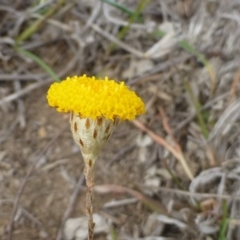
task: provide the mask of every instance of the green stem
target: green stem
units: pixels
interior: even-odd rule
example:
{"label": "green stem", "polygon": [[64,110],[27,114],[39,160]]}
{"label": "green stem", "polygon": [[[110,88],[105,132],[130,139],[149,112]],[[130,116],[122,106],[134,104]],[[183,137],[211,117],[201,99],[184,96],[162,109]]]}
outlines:
{"label": "green stem", "polygon": [[228,215],[228,211],[227,204],[226,200],[223,200],[222,203],[222,207],[223,215],[222,220],[220,226],[219,239],[222,240],[226,240],[226,235],[229,223]]}

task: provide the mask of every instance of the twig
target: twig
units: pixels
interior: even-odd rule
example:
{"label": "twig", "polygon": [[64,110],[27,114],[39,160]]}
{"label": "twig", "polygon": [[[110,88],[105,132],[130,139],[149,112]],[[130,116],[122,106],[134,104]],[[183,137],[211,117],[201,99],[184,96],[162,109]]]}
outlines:
{"label": "twig", "polygon": [[44,86],[52,82],[52,78],[50,79],[49,79],[45,81],[32,84],[23,89],[22,89],[19,91],[9,95],[3,99],[1,100],[0,101],[0,106],[1,106],[6,103],[18,99],[18,98],[23,96],[34,90]]}
{"label": "twig", "polygon": [[[23,130],[26,126],[25,111],[24,103],[23,100],[19,98],[17,102],[18,112],[18,118],[21,130],[22,128]],[[21,85],[19,81],[18,80],[14,82],[14,87],[16,92],[20,91],[21,89]]]}
{"label": "twig", "polygon": [[45,76],[46,78],[46,74],[37,75],[35,74],[0,74],[0,81],[14,81],[19,80],[17,81],[22,81],[37,80],[37,81],[42,80]]}
{"label": "twig", "polygon": [[41,158],[43,154],[45,154],[49,148],[61,135],[65,130],[67,126],[63,128],[62,131],[58,132],[58,133],[54,138],[50,140],[40,152],[36,158],[34,162],[27,173],[20,186],[18,190],[16,198],[14,202],[14,205],[10,221],[8,227],[8,240],[12,240],[12,233],[14,225],[14,220],[18,207],[21,196],[28,181],[30,177],[33,173],[38,162]]}
{"label": "twig", "polygon": [[48,164],[45,166],[39,169],[39,171],[49,171],[55,168],[56,167],[61,166],[59,165],[63,165],[69,163],[69,159],[61,159],[56,161],[55,161],[52,163]]}
{"label": "twig", "polygon": [[5,134],[2,135],[4,136],[0,136],[0,143],[4,142],[10,135],[15,129],[17,127],[19,120],[17,119],[15,119],[8,128],[8,129]]}
{"label": "twig", "polygon": [[31,213],[23,207],[21,206],[20,208],[23,214],[26,215],[27,219],[28,218],[33,222],[40,227],[43,227],[43,224]]}
{"label": "twig", "polygon": [[113,159],[106,164],[105,168],[109,170],[107,171],[109,171],[110,166],[121,157],[122,157],[127,153],[131,151],[135,148],[136,144],[135,143],[131,145],[123,148],[119,151]]}

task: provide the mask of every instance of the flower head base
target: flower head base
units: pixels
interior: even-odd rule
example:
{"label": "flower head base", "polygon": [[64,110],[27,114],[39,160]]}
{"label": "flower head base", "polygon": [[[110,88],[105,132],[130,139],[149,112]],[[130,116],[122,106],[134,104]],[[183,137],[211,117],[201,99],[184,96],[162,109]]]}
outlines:
{"label": "flower head base", "polygon": [[79,145],[85,162],[89,167],[94,166],[95,162],[100,151],[106,141],[108,140],[112,133],[117,122],[117,118],[115,121],[105,119],[105,118],[101,117],[96,119],[87,118],[83,118],[78,115],[71,113],[70,118],[71,129],[75,142]]}
{"label": "flower head base", "polygon": [[72,112],[75,114],[80,114],[81,117],[87,117],[94,119],[101,117],[113,120],[116,116],[121,120],[133,120],[136,116],[144,113],[145,109],[144,104],[140,98],[133,91],[129,90],[127,86],[124,85],[124,82],[118,83],[112,80],[108,80],[108,78],[98,80],[93,77],[88,77],[85,75],[80,77],[75,76],[67,79],[59,83],[53,83],[49,89],[47,97],[49,105],[57,108],[57,111],[62,112]]}

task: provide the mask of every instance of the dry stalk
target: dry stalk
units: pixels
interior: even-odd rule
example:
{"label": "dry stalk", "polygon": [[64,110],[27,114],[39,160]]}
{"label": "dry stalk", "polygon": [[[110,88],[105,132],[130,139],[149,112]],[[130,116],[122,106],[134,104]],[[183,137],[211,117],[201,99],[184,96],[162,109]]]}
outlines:
{"label": "dry stalk", "polygon": [[93,196],[94,178],[94,165],[85,164],[85,168],[84,170],[86,181],[87,190],[86,193],[86,214],[88,218],[88,240],[93,240],[94,234],[94,228],[95,224],[93,221]]}
{"label": "dry stalk", "polygon": [[235,75],[234,80],[231,87],[230,93],[230,97],[228,103],[229,106],[236,98],[237,87],[240,80],[240,67],[239,67]]}
{"label": "dry stalk", "polygon": [[190,169],[184,157],[181,146],[179,144],[174,136],[173,136],[171,127],[170,126],[168,123],[168,119],[164,110],[162,107],[159,107],[159,111],[162,118],[163,126],[166,132],[171,136],[174,143],[174,147],[175,149],[178,153],[178,159],[182,165],[185,171],[190,178],[191,175],[191,178],[189,179],[193,180],[193,174],[192,174]]}

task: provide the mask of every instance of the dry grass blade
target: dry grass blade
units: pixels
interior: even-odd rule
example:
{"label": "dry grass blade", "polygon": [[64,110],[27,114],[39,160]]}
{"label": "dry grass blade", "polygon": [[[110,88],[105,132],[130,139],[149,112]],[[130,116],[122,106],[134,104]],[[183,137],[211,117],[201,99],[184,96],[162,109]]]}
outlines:
{"label": "dry grass blade", "polygon": [[5,103],[10,102],[31,92],[34,90],[51,83],[54,80],[50,79],[49,80],[35,83],[32,84],[23,89],[19,90],[19,91],[8,96],[1,100],[0,101],[0,106],[4,105]]}
{"label": "dry grass blade", "polygon": [[161,116],[163,125],[166,132],[171,136],[173,140],[175,145],[174,148],[176,148],[176,149],[179,153],[183,153],[182,152],[181,146],[178,143],[176,139],[174,137],[172,133],[172,129],[170,127],[168,123],[168,119],[164,110],[162,107],[159,107],[159,111]]}
{"label": "dry grass blade", "polygon": [[240,106],[240,101],[238,100],[237,100],[234,102],[229,106],[228,107],[220,117],[214,127],[210,134],[209,138],[212,140],[217,140],[217,136],[218,137],[223,133],[227,131],[229,131],[229,127],[228,123],[230,122],[233,123],[239,116],[239,112],[238,110]]}
{"label": "dry grass blade", "polygon": [[178,194],[183,196],[195,198],[200,199],[200,200],[203,199],[207,198],[208,199],[213,198],[229,200],[240,201],[240,197],[239,196],[235,196],[224,194],[205,193],[201,193],[185,191],[184,190],[174,189],[163,187],[159,187],[158,189],[159,191],[169,193],[178,195]]}
{"label": "dry grass blade", "polygon": [[90,24],[91,28],[96,31],[96,32],[109,40],[114,43],[118,46],[127,51],[131,53],[137,57],[142,58],[144,57],[144,54],[138,50],[133,48],[130,46],[121,41],[112,35],[102,29],[97,25],[95,24]]}
{"label": "dry grass blade", "polygon": [[38,81],[42,80],[42,78],[46,77],[45,73],[44,75],[28,74],[0,74],[0,81],[17,81],[15,80],[22,81],[30,81],[35,80],[33,81]]}
{"label": "dry grass blade", "polygon": [[114,193],[127,193],[133,196],[143,203],[149,208],[156,212],[164,214],[167,214],[167,210],[161,203],[150,198],[139,192],[123,186],[117,185],[97,185],[99,186],[94,186],[94,191],[101,194]]}
{"label": "dry grass blade", "polygon": [[240,79],[240,67],[239,67],[235,76],[234,80],[232,84],[231,90],[230,92],[229,105],[237,98],[236,94],[237,90],[237,87],[239,83]]}
{"label": "dry grass blade", "polygon": [[134,125],[140,129],[145,132],[155,141],[164,147],[172,153],[179,161],[181,163],[184,170],[189,179],[192,180],[194,179],[194,176],[183,155],[179,150],[173,147],[164,139],[160,136],[156,134],[145,126],[140,122],[138,120],[134,120],[133,123]]}
{"label": "dry grass blade", "polygon": [[50,18],[53,14],[57,12],[60,7],[64,4],[65,0],[59,0],[46,14],[44,18],[40,19],[37,20],[21,33],[16,39],[16,43],[19,44],[26,40],[27,39],[33,34],[37,31],[44,22],[46,19]]}

